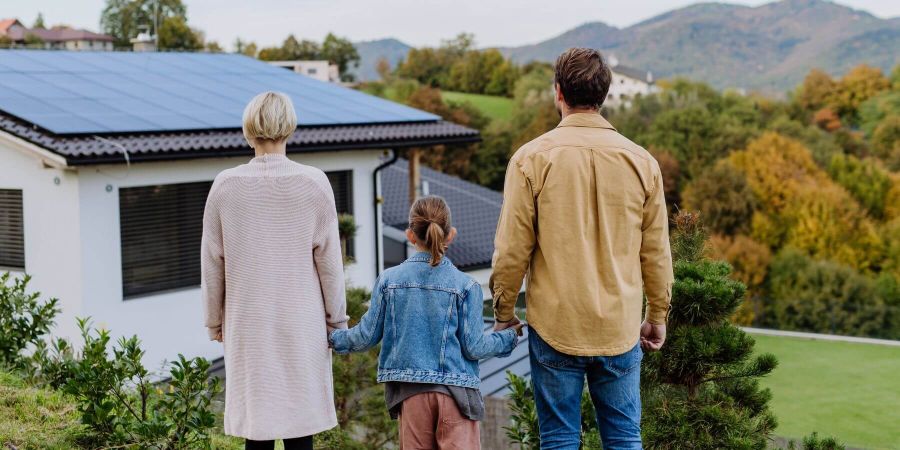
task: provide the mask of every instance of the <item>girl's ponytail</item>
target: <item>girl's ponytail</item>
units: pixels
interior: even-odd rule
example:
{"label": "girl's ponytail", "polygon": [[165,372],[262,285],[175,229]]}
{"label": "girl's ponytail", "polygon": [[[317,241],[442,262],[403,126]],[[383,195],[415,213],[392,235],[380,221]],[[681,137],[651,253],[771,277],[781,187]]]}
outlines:
{"label": "girl's ponytail", "polygon": [[437,266],[440,262],[446,250],[445,239],[445,234],[439,225],[433,221],[428,226],[425,244],[431,254],[430,266]]}
{"label": "girl's ponytail", "polygon": [[431,255],[430,266],[437,266],[441,261],[448,247],[447,241],[451,233],[451,217],[449,208],[442,197],[432,196],[426,196],[418,199],[411,205],[409,220],[409,228],[415,235],[419,242],[421,242]]}

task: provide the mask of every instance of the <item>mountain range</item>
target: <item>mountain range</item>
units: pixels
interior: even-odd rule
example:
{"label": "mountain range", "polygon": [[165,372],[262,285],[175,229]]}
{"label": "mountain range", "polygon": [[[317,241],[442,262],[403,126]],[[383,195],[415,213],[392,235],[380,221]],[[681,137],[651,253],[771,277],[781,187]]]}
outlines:
{"label": "mountain range", "polygon": [[[880,19],[869,13],[825,0],[782,0],[753,7],[722,3],[699,3],[665,13],[624,28],[619,28],[600,22],[586,23],[547,40],[528,45],[498,49],[519,64],[535,60],[552,62],[560,52],[572,46],[592,47],[614,56],[621,64],[652,71],[656,79],[680,76],[705,81],[719,88],[740,88],[778,94],[796,86],[811,68],[820,68],[834,75],[842,74],[855,65],[865,63],[887,71],[900,62],[900,18]],[[361,59],[358,75],[363,80],[378,79],[374,67],[379,57],[385,57],[393,64],[401,60],[411,47],[394,38],[356,43]]]}

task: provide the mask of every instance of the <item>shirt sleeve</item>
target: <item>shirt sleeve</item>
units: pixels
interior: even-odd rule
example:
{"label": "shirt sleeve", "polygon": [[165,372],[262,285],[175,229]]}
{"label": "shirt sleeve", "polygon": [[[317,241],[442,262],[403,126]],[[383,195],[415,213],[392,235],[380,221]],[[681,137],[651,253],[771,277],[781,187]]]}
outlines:
{"label": "shirt sleeve", "polygon": [[654,188],[646,199],[643,210],[642,233],[642,240],[640,252],[640,257],[644,290],[648,300],[647,311],[647,322],[654,324],[666,324],[671,300],[672,285],[674,280],[668,228],[668,218],[661,175],[658,166],[654,163]]}
{"label": "shirt sleeve", "polygon": [[343,262],[334,196],[329,186],[325,191],[325,203],[319,224],[317,228],[313,253],[316,269],[320,282],[326,315],[326,324],[329,329],[338,329],[347,328],[348,316],[346,312],[346,297]]}
{"label": "shirt sleeve", "polygon": [[213,188],[208,196],[204,212],[201,245],[201,296],[203,300],[205,316],[205,323],[210,339],[216,339],[217,335],[222,331],[225,303],[224,255],[222,227],[219,206],[215,188]]}
{"label": "shirt sleeve", "polygon": [[514,157],[507,169],[504,187],[504,199],[495,237],[495,249],[492,261],[493,270],[490,279],[490,290],[492,294],[495,319],[502,322],[511,321],[514,317],[514,310],[516,301],[531,260],[536,243],[535,224],[536,217],[535,202],[532,185]]}
{"label": "shirt sleeve", "polygon": [[466,291],[465,296],[460,303],[459,314],[459,338],[463,355],[470,360],[477,361],[495,356],[502,357],[508,356],[516,346],[518,339],[517,332],[512,328],[508,328],[499,332],[484,333],[483,302],[483,295],[481,286],[474,282]]}

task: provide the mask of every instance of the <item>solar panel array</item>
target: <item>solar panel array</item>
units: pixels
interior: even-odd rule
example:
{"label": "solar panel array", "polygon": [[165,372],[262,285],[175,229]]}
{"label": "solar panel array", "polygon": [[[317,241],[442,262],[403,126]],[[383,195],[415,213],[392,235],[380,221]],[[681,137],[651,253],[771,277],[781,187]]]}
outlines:
{"label": "solar panel array", "polygon": [[330,83],[323,82],[242,55],[190,53],[87,52],[16,50],[0,50],[0,110],[58,134],[137,132],[240,128],[243,108],[254,95],[267,90],[282,91],[292,97],[300,125],[312,126],[437,121],[438,116]]}

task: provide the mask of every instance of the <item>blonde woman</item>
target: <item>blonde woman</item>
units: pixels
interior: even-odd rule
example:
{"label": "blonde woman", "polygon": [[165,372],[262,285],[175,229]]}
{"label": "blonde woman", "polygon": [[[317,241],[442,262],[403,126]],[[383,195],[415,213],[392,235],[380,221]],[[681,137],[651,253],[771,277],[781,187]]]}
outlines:
{"label": "blonde woman", "polygon": [[256,155],[249,163],[221,172],[215,179],[208,198],[204,217],[202,247],[202,293],[210,338],[224,343],[226,374],[226,402],[224,424],[226,434],[246,438],[246,449],[274,449],[274,440],[283,438],[286,450],[312,449],[312,435],[337,426],[327,334],[330,329],[346,328],[344,279],[333,192],[325,174],[318,169],[293,162],[286,157],[286,142],[296,129],[297,118],[291,101],[285,94],[265,92],[252,99],[243,113],[243,134]]}

